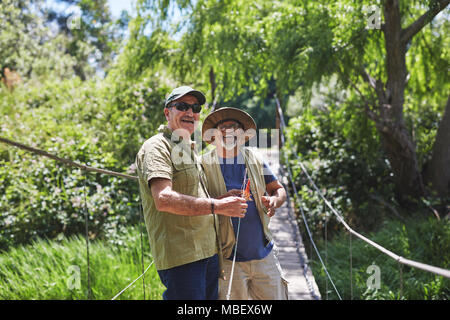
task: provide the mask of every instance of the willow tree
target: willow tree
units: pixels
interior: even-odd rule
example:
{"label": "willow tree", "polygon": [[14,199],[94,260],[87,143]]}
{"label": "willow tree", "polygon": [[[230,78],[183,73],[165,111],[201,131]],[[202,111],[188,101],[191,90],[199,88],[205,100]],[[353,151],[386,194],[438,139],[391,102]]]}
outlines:
{"label": "willow tree", "polygon": [[[426,150],[427,158],[418,159],[414,128],[419,131],[420,121],[414,117],[423,110],[433,109],[442,115],[448,98],[449,84],[448,66],[449,56],[447,11],[449,0],[421,1],[382,0],[376,3],[372,1],[303,1],[299,0],[275,1],[260,0],[254,1],[236,0],[216,1],[206,0],[190,1],[184,0],[151,2],[143,0],[140,3],[153,3],[146,8],[160,13],[153,16],[159,21],[170,23],[171,19],[168,8],[177,6],[186,12],[184,23],[185,31],[172,54],[168,68],[183,81],[194,81],[208,88],[214,83],[214,89],[210,94],[219,94],[223,97],[230,97],[250,89],[262,95],[266,94],[271,82],[276,82],[276,92],[279,97],[291,94],[300,89],[307,101],[314,85],[328,81],[332,75],[337,76],[340,90],[347,92],[358,104],[368,118],[372,120],[379,135],[382,147],[390,164],[395,181],[397,198],[402,205],[408,205],[426,194],[426,183],[430,181],[443,197],[448,195],[450,178],[450,155],[448,149],[449,116],[448,103],[437,134],[433,150]],[[444,16],[436,19],[437,15],[443,11]],[[425,163],[429,164],[424,171]]]}
{"label": "willow tree", "polygon": [[[447,6],[450,1],[438,1],[430,2],[430,6],[427,11],[408,24],[404,22],[408,18],[406,9],[401,12],[399,1],[387,0],[383,5],[384,23],[381,27],[385,51],[385,63],[383,77],[374,75],[362,65],[355,65],[362,79],[368,83],[375,95],[375,103],[367,102],[367,114],[375,123],[396,179],[396,185],[400,198],[403,203],[406,197],[417,198],[424,195],[425,191],[422,175],[418,163],[415,144],[405,124],[404,117],[405,95],[409,72],[406,61],[408,47],[413,44],[413,38],[441,11]],[[442,177],[450,181],[450,165],[433,168],[442,173]],[[435,148],[447,148],[449,147],[438,143]],[[450,129],[449,124],[444,122],[442,126]],[[433,60],[423,62],[433,64]],[[449,157],[446,162],[450,162]]]}

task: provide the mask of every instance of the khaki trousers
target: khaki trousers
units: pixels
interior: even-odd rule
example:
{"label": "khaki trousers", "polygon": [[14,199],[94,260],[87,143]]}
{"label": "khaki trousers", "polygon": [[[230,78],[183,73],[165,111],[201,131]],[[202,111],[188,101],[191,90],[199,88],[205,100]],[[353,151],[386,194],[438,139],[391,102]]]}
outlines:
{"label": "khaki trousers", "polygon": [[[281,267],[274,253],[273,249],[264,259],[241,262],[235,262],[234,273],[230,297],[231,300],[288,300],[288,293],[287,282],[283,277]],[[225,300],[228,289],[232,265],[232,260],[224,259],[223,264],[225,272],[226,280],[219,279],[219,300]]]}

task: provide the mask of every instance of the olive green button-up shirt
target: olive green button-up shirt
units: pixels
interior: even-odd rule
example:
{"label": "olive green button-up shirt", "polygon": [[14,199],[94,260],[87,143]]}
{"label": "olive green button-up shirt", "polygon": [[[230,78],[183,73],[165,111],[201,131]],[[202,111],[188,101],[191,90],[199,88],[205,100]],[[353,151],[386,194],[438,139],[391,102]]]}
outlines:
{"label": "olive green button-up shirt", "polygon": [[176,136],[169,127],[163,125],[158,129],[159,133],[149,139],[143,144],[136,157],[136,165],[137,169],[144,216],[151,249],[157,270],[163,270],[196,261],[213,256],[217,251],[217,239],[214,221],[215,215],[187,216],[157,211],[148,182],[154,178],[165,178],[172,181],[172,189],[177,192],[196,197],[207,197],[207,191],[204,187],[206,179],[203,171],[198,163],[196,154],[193,148],[193,141],[186,142]]}

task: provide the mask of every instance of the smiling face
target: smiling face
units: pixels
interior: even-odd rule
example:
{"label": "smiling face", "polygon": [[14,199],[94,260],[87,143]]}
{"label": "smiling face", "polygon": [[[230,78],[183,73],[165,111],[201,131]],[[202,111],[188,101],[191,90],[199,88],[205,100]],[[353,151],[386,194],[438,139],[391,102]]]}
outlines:
{"label": "smiling face", "polygon": [[[180,111],[176,109],[178,108],[168,106],[170,107],[164,109],[164,113],[168,122],[168,127],[173,131],[183,129],[187,132],[189,136],[192,134],[199,121],[200,113],[194,113],[191,108],[185,111]],[[197,104],[199,103],[196,97],[189,95],[186,95],[172,102],[184,102],[188,104]]]}
{"label": "smiling face", "polygon": [[219,134],[218,139],[214,139],[214,144],[220,149],[218,150],[222,157],[228,157],[237,155],[237,147],[244,143],[243,136],[243,131],[242,127],[238,122],[231,120],[220,123],[217,128]]}
{"label": "smiling face", "polygon": [[238,138],[238,136],[241,132],[241,131],[237,129],[242,129],[238,123],[236,121],[230,120],[231,121],[226,121],[217,126],[217,128],[221,131],[223,140],[223,146],[228,150],[232,149],[236,146]]}

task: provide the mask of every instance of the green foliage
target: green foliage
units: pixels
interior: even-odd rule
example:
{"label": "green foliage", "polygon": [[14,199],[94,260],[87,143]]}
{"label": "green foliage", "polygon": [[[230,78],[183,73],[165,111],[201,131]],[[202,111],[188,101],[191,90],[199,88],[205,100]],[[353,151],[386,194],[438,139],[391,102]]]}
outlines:
{"label": "green foliage", "polygon": [[67,38],[59,34],[51,35],[49,28],[45,26],[45,21],[41,16],[31,10],[33,2],[38,5],[42,2],[38,0],[5,0],[0,3],[0,19],[2,23],[0,27],[0,73],[6,67],[17,72],[23,77],[40,77],[44,75],[52,75],[56,77],[68,77],[72,75],[72,69],[77,62],[73,57],[65,53],[61,48],[67,46]]}
{"label": "green foliage", "polygon": [[107,79],[106,85],[112,93],[106,92],[111,110],[98,124],[100,128],[106,125],[106,131],[109,135],[104,144],[105,149],[112,153],[115,159],[120,161],[119,166],[125,170],[135,160],[135,156],[144,141],[149,138],[155,133],[159,125],[166,121],[163,113],[163,109],[165,96],[171,89],[165,85],[154,75],[144,75],[138,78],[130,79],[113,73]]}
{"label": "green foliage", "polygon": [[[23,81],[11,93],[0,83],[0,135],[91,166],[134,174],[134,157],[142,144],[164,120],[162,109],[165,94],[179,84],[191,85],[205,92],[211,102],[212,74],[217,85],[214,98],[221,105],[240,107],[253,115],[260,127],[273,127],[275,122],[274,94],[281,99],[283,108],[289,105],[289,96],[296,95],[298,104],[291,111],[285,151],[294,170],[295,180],[315,236],[323,238],[326,224],[329,239],[336,237],[335,246],[329,248],[329,256],[336,261],[348,259],[345,236],[339,235],[339,225],[301,172],[294,153],[299,156],[326,197],[351,225],[364,232],[382,230],[372,236],[399,254],[448,268],[448,257],[444,255],[444,262],[436,260],[442,247],[448,252],[448,223],[409,222],[405,228],[398,222],[385,223],[404,216],[394,200],[394,179],[374,124],[365,114],[367,105],[376,105],[376,93],[362,76],[361,67],[376,79],[386,82],[386,54],[383,31],[376,29],[368,30],[366,5],[372,5],[373,1],[303,1],[183,0],[137,1],[137,13],[129,22],[129,37],[124,44],[118,25],[110,18],[105,1],[57,1],[77,5],[81,13],[80,26],[68,28],[69,15],[44,8],[42,0],[7,0],[0,3],[0,70],[6,67],[18,71]],[[35,241],[35,247],[47,251],[38,238],[58,239],[65,246],[72,246],[60,239],[84,232],[84,217],[88,212],[90,239],[104,239],[119,247],[128,238],[123,227],[139,220],[138,186],[135,182],[99,174],[89,174],[8,146],[0,145],[0,249],[16,255],[15,246]],[[419,164],[424,169],[429,159],[449,89],[448,68],[449,54],[448,19],[436,18],[411,40],[406,57],[408,80],[405,91],[404,118],[417,149]],[[369,253],[355,241],[354,270],[355,296],[368,299],[403,298],[448,299],[448,284],[445,279],[422,277],[417,271],[403,268],[404,294],[400,294],[396,263],[391,261],[382,266],[383,288],[377,292],[365,291],[366,266],[374,261],[381,266],[381,255]],[[46,279],[45,290],[37,282],[22,290],[7,256],[1,256],[0,277],[15,279],[4,298],[34,298],[42,292],[42,298],[83,298],[86,292],[67,295],[61,278],[55,285],[47,273],[39,273],[38,278]],[[419,1],[403,2],[399,8],[404,29],[429,7]],[[101,276],[96,266],[95,298],[109,297],[117,286]],[[349,282],[341,263],[335,263],[331,274],[338,274],[337,288],[347,287]],[[23,270],[48,270],[50,266],[24,265]],[[81,239],[75,241],[74,257],[83,252]],[[22,261],[31,259],[29,246],[24,248]],[[104,79],[91,77],[100,69],[107,73]],[[104,268],[111,274],[117,271],[112,263]],[[322,289],[323,285],[319,267],[315,269]],[[181,12],[181,20],[173,21],[175,11]],[[417,234],[430,236],[419,244]],[[53,266],[62,275],[68,267]],[[51,23],[56,21],[58,29],[53,34]],[[60,255],[60,248],[53,244],[55,255]],[[206,106],[201,115],[202,120],[210,109]],[[83,266],[81,257],[72,264]],[[113,66],[112,62],[117,52],[121,52]],[[139,265],[134,254],[132,265]],[[20,276],[28,275],[30,271],[21,271]],[[423,199],[425,203],[433,203],[433,199]],[[94,261],[100,262],[103,252]]]}
{"label": "green foliage", "polygon": [[[0,290],[0,299],[18,299],[22,300],[35,299],[45,300],[49,299],[70,300],[88,299],[86,247],[85,238],[78,236],[51,241],[38,240],[29,245],[13,247],[6,253],[0,254],[0,280],[3,284]],[[91,241],[89,249],[90,257],[90,279],[92,299],[107,300],[112,298],[134,280],[142,274],[141,239],[138,227],[129,227],[116,236],[116,242]],[[151,266],[145,275],[146,299],[160,299],[164,288],[160,281],[155,267]],[[124,299],[131,300],[143,299],[143,286],[141,278],[116,299]],[[152,258],[149,254],[148,241],[144,230],[144,269],[151,263]]]}
{"label": "green foliage", "polygon": [[71,78],[74,74],[84,80],[93,76],[98,72],[101,73],[107,71],[119,50],[123,36],[123,20],[115,21],[111,18],[106,0],[96,1],[76,0],[57,0],[56,3],[64,3],[66,10],[60,12],[52,7],[48,7],[44,0],[5,0],[0,3],[0,19],[2,23],[0,30],[0,68],[2,72],[4,67],[17,71],[23,78],[38,77],[48,78],[49,76]]}
{"label": "green foliage", "polygon": [[378,138],[374,127],[361,112],[351,106],[343,105],[335,105],[330,103],[326,110],[314,109],[306,109],[301,116],[291,118],[288,129],[286,145],[283,150],[288,154],[299,194],[307,211],[314,232],[321,233],[325,222],[330,223],[330,230],[338,227],[337,222],[332,213],[325,206],[304,173],[302,173],[295,154],[297,154],[315,183],[337,211],[342,213],[346,220],[364,230],[372,230],[378,227],[385,217],[393,214],[380,201],[391,203],[393,187],[388,165],[383,154],[380,150]]}
{"label": "green foliage", "polygon": [[[155,82],[144,79],[129,83],[119,79],[102,82],[82,82],[76,79],[59,82],[48,81],[41,84],[30,82],[20,87],[13,93],[0,89],[1,136],[48,151],[53,154],[90,166],[134,174],[132,166],[134,158],[142,143],[151,136],[162,121],[162,98],[167,89],[160,89]],[[52,160],[33,155],[9,146],[0,145],[0,213],[0,248],[5,249],[17,243],[26,243],[38,237],[54,238],[58,236],[75,234],[84,230],[84,217],[87,204],[91,236],[109,238],[122,227],[139,220],[139,195],[137,183],[126,179],[99,174],[85,173],[78,169],[70,168]]]}
{"label": "green foliage", "polygon": [[437,130],[439,123],[443,116],[447,94],[450,89],[450,80],[448,71],[450,58],[450,40],[443,34],[438,31],[443,30],[450,30],[450,23],[448,19],[435,19],[432,23],[413,39],[406,58],[407,62],[410,67],[410,76],[406,90],[405,101],[405,106],[406,122],[417,145],[419,164],[423,166],[431,159],[432,149]]}
{"label": "green foliage", "polygon": [[[328,271],[340,294],[343,299],[392,300],[402,299],[413,300],[446,300],[450,298],[450,280],[441,276],[418,269],[402,265],[361,240],[352,236],[352,262],[352,283],[350,283],[350,259],[349,234],[342,233],[331,241],[320,240],[317,244],[322,258],[328,262],[326,266]],[[433,218],[425,219],[416,218],[409,219],[404,223],[392,220],[383,221],[383,227],[380,231],[369,233],[367,237],[397,254],[409,259],[448,269],[450,265],[450,224],[448,220],[440,221]],[[314,257],[312,267],[314,275],[323,299],[339,299],[325,273],[319,260]],[[380,273],[380,289],[368,287],[367,283],[373,283],[370,277],[374,275],[373,271],[367,268],[372,265],[378,266]]]}
{"label": "green foliage", "polygon": [[[181,23],[186,29],[176,47],[168,48],[157,43],[147,47],[145,51],[166,50],[166,55],[172,57],[166,66],[182,81],[192,81],[207,86],[209,82],[208,73],[213,68],[217,81],[217,90],[222,99],[226,100],[250,90],[261,96],[265,96],[272,80],[276,80],[278,93],[289,94],[301,87],[307,95],[312,85],[321,81],[322,77],[339,71],[337,60],[351,63],[356,55],[363,55],[368,35],[365,31],[366,19],[363,8],[364,4],[373,4],[368,1],[357,3],[346,1],[318,1],[314,2],[288,1],[276,2],[263,0],[257,1],[205,1],[192,2],[191,7],[178,1],[166,1],[155,6],[143,5],[139,8],[141,13],[134,21],[143,30],[150,21],[141,18],[153,10],[153,20],[162,21],[170,20],[167,11],[171,4],[180,8],[190,7]],[[141,38],[153,38],[140,33],[137,38],[132,38],[130,43],[138,43]],[[179,29],[165,29],[167,39],[173,36]],[[341,49],[348,46],[351,41],[351,51]],[[154,28],[152,32],[158,34],[161,30]],[[139,1],[145,5],[149,1]]]}

